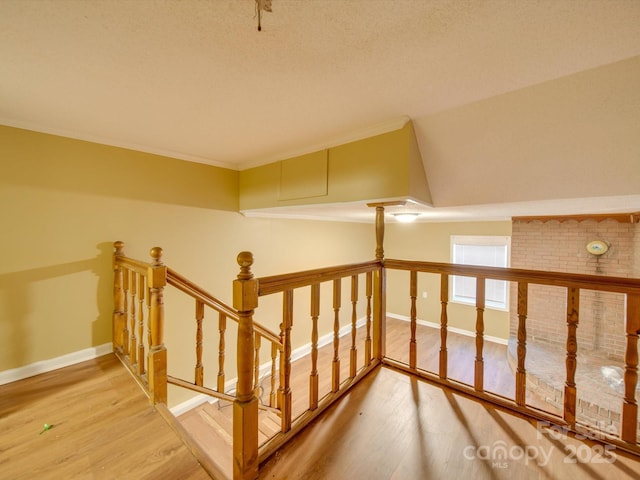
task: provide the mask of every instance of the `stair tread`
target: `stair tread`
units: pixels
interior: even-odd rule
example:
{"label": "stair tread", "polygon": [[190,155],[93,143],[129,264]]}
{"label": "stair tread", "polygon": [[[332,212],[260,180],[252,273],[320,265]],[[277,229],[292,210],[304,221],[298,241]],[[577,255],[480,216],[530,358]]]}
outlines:
{"label": "stair tread", "polygon": [[180,422],[193,438],[208,455],[212,462],[216,464],[222,472],[226,472],[228,478],[232,477],[233,456],[232,445],[232,437],[213,421],[209,421],[201,414],[201,410],[193,415],[180,417]]}
{"label": "stair tread", "polygon": [[[232,475],[233,457],[233,409],[229,404],[219,408],[218,404],[206,402],[179,416],[179,421],[208,454],[208,456],[224,471],[228,473],[230,479]],[[258,420],[258,444],[263,445],[281,430],[281,419],[275,412],[260,410]]]}

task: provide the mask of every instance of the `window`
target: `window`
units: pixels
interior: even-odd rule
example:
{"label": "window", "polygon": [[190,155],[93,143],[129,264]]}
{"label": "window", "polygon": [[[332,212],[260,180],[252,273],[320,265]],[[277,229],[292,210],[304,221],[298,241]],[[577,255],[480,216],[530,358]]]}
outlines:
{"label": "window", "polygon": [[[510,237],[506,236],[451,236],[451,254],[453,263],[460,264],[499,267],[509,267]],[[452,276],[451,301],[456,302],[475,305],[476,301],[476,281],[474,277]],[[485,287],[485,307],[506,310],[508,306],[508,286],[506,281],[487,279]]]}

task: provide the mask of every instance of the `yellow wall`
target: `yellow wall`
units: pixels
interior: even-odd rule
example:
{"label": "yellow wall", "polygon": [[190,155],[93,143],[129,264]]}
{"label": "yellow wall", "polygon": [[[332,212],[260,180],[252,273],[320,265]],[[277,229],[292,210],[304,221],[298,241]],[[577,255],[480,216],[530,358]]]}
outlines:
{"label": "yellow wall", "polygon": [[[113,240],[124,240],[127,256],[147,260],[149,247],[156,245],[163,247],[165,263],[205,287],[224,301],[231,302],[231,284],[238,272],[235,255],[242,250],[251,250],[256,258],[254,271],[257,276],[371,259],[375,248],[372,225],[293,220],[249,219],[237,213],[237,172],[229,170],[7,127],[0,127],[0,220],[2,227],[0,241],[0,371],[22,366],[111,342],[112,288],[111,254]],[[183,347],[177,346],[185,325],[193,323],[193,306],[187,305],[182,313],[170,305],[167,299],[167,343],[170,359],[177,370],[193,370],[193,337]]]}
{"label": "yellow wall", "polygon": [[[427,223],[401,224],[397,223],[386,225],[385,238],[385,257],[406,260],[418,260],[438,262],[450,262],[450,235],[490,235],[511,236],[511,221],[503,222]],[[418,274],[418,296],[416,304],[418,319],[439,323],[440,319],[440,276],[433,274]],[[409,272],[387,270],[387,312],[406,316],[410,315]],[[449,326],[475,332],[475,307],[451,302],[448,306]],[[506,339],[509,333],[509,312],[485,309],[485,335]],[[422,298],[423,291],[427,291],[427,299]]]}
{"label": "yellow wall", "polygon": [[[238,272],[235,255],[245,249],[255,254],[254,272],[257,277],[311,268],[369,260],[374,257],[375,239],[373,224],[246,218],[237,213],[237,172],[214,167],[7,127],[0,127],[0,220],[2,227],[0,242],[0,371],[16,368],[110,342],[113,304],[111,258],[113,240],[124,240],[126,255],[147,260],[150,246],[163,246],[165,263],[207,289],[226,302],[231,303],[231,284]],[[448,234],[509,234],[510,224],[441,224],[387,225],[386,257],[448,261]],[[169,354],[170,374],[190,378],[193,372],[195,343],[193,305],[168,288],[165,299],[167,325],[165,339]],[[261,300],[256,319],[277,331],[280,320],[281,296]],[[329,291],[322,298],[320,335],[330,332],[333,314]],[[309,325],[298,321],[293,332],[294,347],[310,342]],[[235,347],[230,339],[227,345],[227,378],[235,376]],[[343,323],[349,323],[349,281],[343,283]],[[171,390],[171,405],[189,398],[188,392]],[[307,293],[296,294],[296,308],[308,311]],[[389,311],[403,314],[402,308],[390,300]],[[488,325],[487,334],[497,334]],[[215,350],[207,350],[212,358]]]}

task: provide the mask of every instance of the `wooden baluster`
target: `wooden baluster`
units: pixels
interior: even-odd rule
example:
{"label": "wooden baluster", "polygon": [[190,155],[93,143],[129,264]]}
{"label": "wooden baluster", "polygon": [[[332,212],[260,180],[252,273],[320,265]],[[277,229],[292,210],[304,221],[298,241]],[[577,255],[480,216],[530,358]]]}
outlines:
{"label": "wooden baluster", "polygon": [[271,374],[270,385],[269,406],[275,408],[277,404],[276,383],[276,377],[277,367],[276,369],[277,361],[278,347],[275,343],[271,343]]}
{"label": "wooden baluster", "polygon": [[476,278],[476,308],[477,312],[476,325],[476,351],[475,366],[474,387],[476,391],[483,391],[484,364],[483,357],[484,314],[485,304],[485,278]]}
{"label": "wooden baluster", "polygon": [[114,286],[113,293],[114,297],[113,328],[113,346],[114,352],[119,352],[124,353],[124,347],[123,338],[126,327],[125,316],[125,307],[123,279],[123,269],[118,263],[120,258],[124,256],[124,244],[121,240],[114,242],[113,269],[114,271]]}
{"label": "wooden baluster", "polygon": [[334,354],[332,362],[332,387],[331,392],[338,392],[340,385],[340,369],[339,346],[339,334],[340,326],[339,315],[341,304],[341,279],[335,279],[333,282],[333,304],[334,314],[333,337],[333,344]]}
{"label": "wooden baluster", "polygon": [[137,335],[136,337],[137,323],[136,311],[137,303],[137,285],[136,278],[137,274],[132,270],[128,272],[129,276],[128,282],[129,284],[129,309],[130,331],[130,344],[129,348],[131,365],[135,365],[137,362]]}
{"label": "wooden baluster", "polygon": [[354,274],[351,278],[351,301],[352,305],[351,328],[351,337],[350,360],[350,377],[351,379],[355,378],[357,370],[357,356],[356,337],[357,329],[356,331],[357,315],[358,289],[358,276]]}
{"label": "wooden baluster", "polygon": [[285,343],[284,323],[280,323],[279,327],[280,329],[279,335],[280,337],[280,342],[283,346],[283,350],[280,355],[279,376],[279,382],[277,400],[277,408],[282,410],[283,406],[284,390],[285,368],[284,341]]}
{"label": "wooden baluster", "polygon": [[315,410],[318,406],[319,379],[317,366],[318,354],[318,319],[320,312],[320,284],[316,283],[316,284],[311,285],[311,310],[312,324],[311,347],[311,362],[309,406],[309,410]]}
{"label": "wooden baluster", "polygon": [[638,408],[636,398],[636,387],[638,379],[638,336],[640,332],[640,294],[627,294],[626,309],[626,331],[627,343],[625,355],[624,392],[624,399],[622,409],[622,417],[621,440],[635,445],[637,440]]}
{"label": "wooden baluster", "polygon": [[226,321],[226,315],[220,312],[219,317],[218,325],[219,335],[219,343],[218,360],[219,368],[217,376],[217,391],[224,394],[225,388],[225,343]]}
{"label": "wooden baluster", "polygon": [[253,313],[258,304],[258,284],[251,271],[254,256],[249,252],[242,252],[237,256],[237,261],[240,267],[240,272],[233,284],[233,306],[238,311],[237,354],[237,376],[236,399],[233,406],[233,479],[254,479],[258,477],[258,401],[254,394],[252,378],[253,372]]}
{"label": "wooden baluster", "polygon": [[123,303],[124,301],[123,310],[123,352],[126,356],[130,354],[130,343],[129,320],[129,299],[130,295],[129,290],[129,270],[123,267]]}
{"label": "wooden baluster", "polygon": [[163,293],[166,282],[166,267],[161,262],[162,249],[154,246],[151,250],[152,264],[148,271],[148,285],[150,289],[150,309],[149,322],[151,333],[151,343],[148,358],[148,380],[150,391],[150,398],[153,404],[160,403],[167,404],[167,355],[166,348],[163,342],[164,324],[164,306]]}
{"label": "wooden baluster", "polygon": [[528,305],[528,284],[524,282],[518,282],[518,288],[517,311],[518,319],[517,342],[517,357],[515,402],[520,406],[525,406],[526,400],[526,372],[525,368],[526,348],[526,324]]}
{"label": "wooden baluster", "polygon": [[282,432],[285,433],[291,429],[292,413],[292,396],[290,383],[291,371],[291,329],[293,322],[293,290],[288,289],[283,292],[283,322],[281,326],[281,333],[284,350],[281,356],[280,387],[279,392],[279,404],[282,414]]}
{"label": "wooden baluster", "polygon": [[448,317],[447,313],[449,281],[449,276],[446,274],[441,274],[440,303],[441,301],[440,332],[440,339],[439,364],[439,377],[442,379],[446,379],[448,375],[448,363],[447,340],[447,333]]}
{"label": "wooden baluster", "polygon": [[144,316],[145,294],[145,277],[141,274],[137,274],[138,307],[137,311],[138,319],[138,350],[137,357],[138,375],[143,375],[145,372],[145,358],[144,335]]}
{"label": "wooden baluster", "polygon": [[257,334],[254,334],[254,394],[259,400],[261,396],[260,393],[260,356],[261,340],[261,336]]}
{"label": "wooden baluster", "polygon": [[564,392],[564,419],[571,427],[575,426],[576,420],[576,392],[575,375],[577,364],[577,329],[579,318],[579,298],[580,290],[574,287],[567,290],[567,330],[568,328],[566,347],[567,351],[566,362],[566,375],[567,375]]}
{"label": "wooden baluster", "polygon": [[196,330],[196,362],[194,376],[195,374],[195,384],[203,387],[203,380],[204,376],[202,360],[203,344],[203,330],[202,326],[204,317],[204,310],[205,304],[196,299],[195,306]]}
{"label": "wooden baluster", "polygon": [[371,322],[372,312],[371,297],[372,299],[372,279],[373,275],[372,272],[366,272],[366,296],[367,300],[366,305],[366,328],[365,351],[365,366],[369,366],[371,362],[372,356]]}
{"label": "wooden baluster", "polygon": [[410,315],[410,328],[411,336],[409,344],[409,348],[410,358],[409,362],[410,368],[415,369],[417,364],[417,346],[416,339],[417,313],[416,309],[417,287],[417,272],[412,270],[410,273],[410,296],[411,300]]}

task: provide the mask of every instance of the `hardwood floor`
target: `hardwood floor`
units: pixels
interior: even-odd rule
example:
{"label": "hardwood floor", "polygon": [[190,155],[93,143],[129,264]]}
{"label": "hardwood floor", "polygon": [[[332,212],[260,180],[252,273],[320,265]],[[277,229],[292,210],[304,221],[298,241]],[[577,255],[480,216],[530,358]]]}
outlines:
{"label": "hardwood floor", "polygon": [[[0,478],[13,480],[22,479],[168,479],[202,480],[211,478],[167,423],[152,407],[136,383],[114,355],[106,356],[0,387]],[[42,432],[45,422],[54,426],[49,430]]]}
{"label": "hardwood floor", "polygon": [[[532,421],[448,389],[419,380],[384,366],[373,371],[302,433],[263,464],[260,479],[365,479],[369,480],[478,479],[640,479],[640,459],[615,449],[606,451],[598,442],[577,439],[558,430],[549,432]],[[0,479],[172,479],[198,480],[210,478],[168,424],[155,411],[128,372],[112,354],[88,362],[0,387]],[[505,345],[485,344],[486,388],[511,397],[514,377],[507,362]],[[449,369],[451,377],[468,383],[472,381],[473,339],[450,335]],[[389,318],[387,354],[398,361],[408,359],[408,323]],[[418,365],[435,370],[439,338],[437,330],[418,327]],[[308,401],[309,359],[305,357],[292,366],[295,413],[304,409]],[[320,351],[321,393],[330,389],[328,371],[332,354],[331,344]],[[348,340],[341,341],[341,379],[348,378]],[[359,367],[362,363],[361,332],[358,332]],[[40,434],[44,422],[55,426]]]}
{"label": "hardwood floor", "polygon": [[[349,392],[346,396],[300,434],[295,441],[282,448],[263,465],[260,472],[260,479],[366,479],[370,480],[477,479],[636,479],[640,477],[640,461],[619,451],[605,452],[601,444],[584,442],[557,432],[547,433],[533,422],[450,390],[421,381],[391,369],[383,367],[375,370]],[[492,459],[493,454],[500,453],[501,446],[506,455],[501,459]]]}

